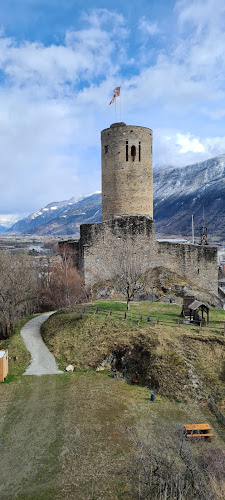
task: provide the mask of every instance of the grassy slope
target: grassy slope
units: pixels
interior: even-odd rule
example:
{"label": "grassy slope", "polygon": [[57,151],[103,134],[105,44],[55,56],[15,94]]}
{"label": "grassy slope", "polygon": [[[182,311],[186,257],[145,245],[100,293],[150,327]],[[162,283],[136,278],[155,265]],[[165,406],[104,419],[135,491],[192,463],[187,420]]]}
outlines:
{"label": "grassy slope", "polygon": [[[138,314],[149,314],[159,318],[159,323],[156,327],[153,320],[149,325],[145,319],[139,326],[137,322],[137,318],[123,321],[114,315],[108,316],[100,311],[96,314],[86,314],[82,316],[75,313],[59,313],[51,317],[44,325],[42,330],[45,341],[64,369],[67,364],[73,364],[76,370],[85,370],[98,367],[114,350],[124,346],[135,346],[134,353],[129,357],[130,371],[137,370],[142,378],[143,384],[159,386],[159,392],[164,395],[180,398],[196,395],[200,391],[205,395],[219,387],[223,384],[225,376],[224,371],[224,350],[225,342],[222,322],[219,326],[215,322],[225,319],[224,311],[210,310],[211,325],[204,328],[199,334],[199,327],[187,325],[178,326],[177,321],[179,317],[180,306],[165,304],[138,303],[132,305],[131,311],[138,310]],[[100,308],[104,303],[104,308],[121,310],[125,310],[125,304],[109,301],[96,303]],[[195,375],[196,389],[193,385],[193,374]]]}
{"label": "grassy slope", "polygon": [[[223,429],[206,407],[195,404],[176,403],[158,395],[154,404],[149,401],[149,392],[146,388],[129,385],[120,380],[116,380],[104,373],[89,372],[85,374],[80,373],[37,377],[23,377],[19,383],[5,384],[0,385],[0,399],[8,398],[6,417],[0,424],[1,458],[1,466],[0,499],[37,500],[60,500],[64,498],[71,500],[97,499],[108,500],[131,499],[130,488],[134,488],[125,472],[129,467],[129,462],[135,451],[133,444],[129,439],[130,433],[134,428],[142,436],[149,432],[155,447],[162,438],[171,439],[179,428],[185,423],[195,421],[210,422],[215,436],[210,443],[203,443],[204,447],[223,447]],[[14,388],[9,397],[8,390]]]}
{"label": "grassy slope", "polygon": [[[112,378],[109,373],[100,373],[90,370],[86,372],[78,371],[72,374],[36,377],[31,376],[21,377],[22,366],[26,367],[29,357],[22,346],[18,333],[10,339],[10,354],[18,355],[18,349],[22,349],[16,364],[12,361],[11,368],[14,378],[11,384],[0,384],[0,424],[1,468],[0,499],[37,500],[59,500],[63,498],[81,500],[90,499],[113,500],[130,499],[133,486],[126,474],[130,459],[135,451],[129,439],[130,429],[137,429],[140,436],[150,432],[151,439],[157,447],[159,438],[172,439],[178,428],[182,429],[183,423],[207,422],[212,425],[214,437],[211,442],[203,443],[203,447],[224,447],[224,430],[206,405],[191,401],[185,402],[183,397],[180,402],[158,395],[154,404],[149,401],[149,391],[146,387],[128,385],[121,379],[117,380]],[[67,353],[71,354],[71,345],[76,348],[77,358],[82,369],[88,366],[89,357],[94,363],[104,356],[108,349],[122,341],[127,342],[134,338],[143,340],[143,334],[151,337],[151,331],[147,331],[144,323],[140,328],[125,321],[115,320],[105,323],[105,317],[90,317],[77,321],[72,314],[56,314],[46,323],[48,331],[56,332],[59,327],[59,337],[54,335],[57,344],[61,342],[61,361],[65,360]],[[155,337],[157,331],[161,341],[159,349],[171,348],[172,344],[188,350],[186,327],[167,327],[163,329],[160,325],[151,329]],[[202,348],[202,355],[198,358],[204,362],[204,355],[209,358],[212,345],[196,340],[197,344],[196,353]],[[212,358],[219,358],[222,344],[216,344],[217,353],[212,353]],[[214,366],[213,377],[219,378],[215,368],[219,359],[214,359],[210,369]],[[159,305],[169,311],[175,315],[174,307]],[[189,338],[192,352],[194,340]],[[138,304],[138,309],[150,306]],[[200,336],[206,338],[208,334],[203,332]],[[193,329],[192,335],[199,336]],[[84,326],[77,330],[77,324]],[[204,377],[208,377],[208,368]],[[126,307],[120,302],[119,307]]]}
{"label": "grassy slope", "polygon": [[20,335],[20,331],[22,327],[26,324],[26,322],[33,318],[35,316],[28,316],[16,322],[14,329],[14,335],[8,339],[0,342],[0,350],[8,349],[9,359],[9,369],[8,374],[5,380],[5,384],[13,381],[19,379],[24,372],[28,366],[30,361],[30,355],[26,348],[22,339]]}

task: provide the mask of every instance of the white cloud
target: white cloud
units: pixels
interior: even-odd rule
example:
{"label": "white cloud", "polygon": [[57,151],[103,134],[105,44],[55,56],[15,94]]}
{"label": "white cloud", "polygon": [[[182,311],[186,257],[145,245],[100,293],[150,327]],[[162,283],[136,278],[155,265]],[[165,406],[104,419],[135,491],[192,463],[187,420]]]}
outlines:
{"label": "white cloud", "polygon": [[183,154],[184,153],[190,152],[197,153],[204,153],[205,149],[204,145],[200,143],[199,138],[194,137],[190,134],[185,135],[180,133],[177,133],[176,143],[180,149],[179,148],[179,152]]}
{"label": "white cloud", "polygon": [[[46,46],[39,42],[22,42],[18,43],[12,38],[1,37],[0,42],[0,68],[12,84],[18,86],[25,85],[30,88],[33,85],[41,86],[41,88],[50,88],[50,92],[55,91],[60,92],[60,87],[63,87],[63,93],[66,93],[72,89],[68,85],[76,85],[82,79],[90,80],[95,77],[109,73],[115,73],[118,67],[111,62],[115,57],[119,61],[119,56],[123,57],[123,51],[120,46],[119,41],[115,39],[115,29],[120,30],[119,40],[127,36],[127,31],[124,27],[124,21],[122,15],[116,15],[104,9],[97,14],[97,10],[90,15],[85,17],[87,27],[77,31],[71,30],[66,33],[64,45],[54,45]],[[111,29],[108,31],[104,25],[111,22]]]}
{"label": "white cloud", "polygon": [[[225,140],[215,128],[211,138],[208,131],[202,131],[208,115],[208,120],[225,117],[225,34],[223,29],[224,15],[223,1],[219,0],[216,9],[210,0],[181,1],[176,4],[176,14],[180,29],[178,34],[175,26],[163,49],[158,52],[151,63],[147,59],[143,60],[133,48],[133,39],[122,16],[102,8],[84,16],[82,29],[67,31],[64,42],[47,46],[39,42],[18,42],[14,39],[2,35],[0,42],[0,73],[2,77],[0,89],[0,137],[1,173],[1,212],[8,213],[8,206],[15,213],[19,206],[22,214],[32,212],[51,202],[100,189],[100,131],[114,121],[114,110],[108,105],[114,88],[122,83],[123,121],[148,126],[154,128],[154,163],[184,165],[225,153]],[[157,35],[160,31],[156,21],[152,22],[143,17],[136,23],[147,36]],[[133,61],[126,53],[132,53]]]}
{"label": "white cloud", "polygon": [[198,34],[201,34],[207,25],[207,27],[218,26],[218,23],[221,24],[221,16],[225,11],[225,5],[223,0],[214,0],[178,0],[175,6],[175,10],[177,11],[179,24],[182,29],[192,28],[191,27],[196,29]]}
{"label": "white cloud", "polygon": [[[117,26],[122,30],[121,37],[126,36],[122,17],[112,14],[106,10],[101,10],[98,19],[95,12],[85,20],[87,26],[83,30],[66,32],[65,44],[45,46],[41,43],[17,42],[11,38],[2,37],[0,41],[0,69],[4,76],[0,88],[0,144],[1,166],[1,212],[6,213],[9,208],[13,211],[32,212],[53,200],[59,200],[86,192],[93,192],[100,188],[100,173],[99,138],[101,126],[97,124],[102,118],[101,111],[116,84],[113,75],[118,67],[113,61],[119,44],[112,39]],[[97,84],[91,82],[101,74],[105,76],[106,71],[108,75],[107,80]],[[111,31],[106,31],[105,24],[111,23]],[[84,78],[86,85],[82,88]],[[120,57],[124,58],[121,50]]]}
{"label": "white cloud", "polygon": [[0,225],[6,228],[8,228],[10,227],[21,218],[21,214],[13,214],[9,213],[11,214],[0,214]]}
{"label": "white cloud", "polygon": [[202,113],[214,120],[220,120],[225,117],[225,108],[220,108],[218,109],[216,108],[213,110],[208,109],[205,107],[202,108]]}
{"label": "white cloud", "polygon": [[157,22],[151,22],[146,19],[146,17],[142,17],[139,21],[138,29],[144,34],[148,34],[148,35],[152,36],[156,35],[160,33],[160,30]]}
{"label": "white cloud", "polygon": [[153,149],[153,162],[161,166],[166,165],[183,166],[203,161],[210,158],[224,154],[225,150],[225,136],[199,138],[190,133],[184,134],[181,132],[174,129],[165,129],[161,128],[159,129],[155,129],[153,139],[154,148]]}
{"label": "white cloud", "polygon": [[183,43],[179,45],[177,52],[177,57],[185,59],[191,73],[197,77],[201,76],[215,84],[214,91],[218,91],[218,84],[222,87],[224,83],[225,55],[224,47],[225,41],[224,23],[225,21],[225,5],[224,0],[209,0],[182,0],[176,3],[176,10],[181,31],[181,35],[183,38]]}
{"label": "white cloud", "polygon": [[[168,111],[174,110],[176,114],[185,114],[192,109],[196,113],[196,104],[198,108],[198,115],[200,116],[206,102],[214,104],[225,100],[225,33],[224,29],[225,19],[225,7],[224,0],[218,0],[215,8],[215,2],[211,0],[183,0],[177,2],[175,11],[177,15],[177,21],[180,26],[180,31],[178,35],[175,26],[172,42],[168,39],[166,47],[158,52],[155,63],[146,65],[146,61],[144,57],[144,68],[125,82],[128,102],[143,103],[143,108],[152,101],[158,101]],[[144,26],[147,21],[142,18],[141,21]]]}

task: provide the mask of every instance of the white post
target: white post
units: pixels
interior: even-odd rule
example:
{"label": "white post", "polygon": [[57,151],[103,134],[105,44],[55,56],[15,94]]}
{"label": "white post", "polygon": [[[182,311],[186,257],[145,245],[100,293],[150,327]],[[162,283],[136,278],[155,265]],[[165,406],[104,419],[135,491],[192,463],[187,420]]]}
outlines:
{"label": "white post", "polygon": [[120,123],[121,121],[121,85],[120,87]]}

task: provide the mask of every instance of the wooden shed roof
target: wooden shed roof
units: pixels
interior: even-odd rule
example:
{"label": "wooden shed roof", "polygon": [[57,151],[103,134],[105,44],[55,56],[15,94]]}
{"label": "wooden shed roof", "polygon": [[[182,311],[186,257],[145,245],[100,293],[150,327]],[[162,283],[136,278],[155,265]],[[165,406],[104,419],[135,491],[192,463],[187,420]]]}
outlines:
{"label": "wooden shed roof", "polygon": [[195,300],[195,301],[191,303],[188,307],[190,308],[188,309],[194,310],[194,311],[202,307],[205,307],[208,311],[209,307],[207,304],[206,304],[197,300]]}

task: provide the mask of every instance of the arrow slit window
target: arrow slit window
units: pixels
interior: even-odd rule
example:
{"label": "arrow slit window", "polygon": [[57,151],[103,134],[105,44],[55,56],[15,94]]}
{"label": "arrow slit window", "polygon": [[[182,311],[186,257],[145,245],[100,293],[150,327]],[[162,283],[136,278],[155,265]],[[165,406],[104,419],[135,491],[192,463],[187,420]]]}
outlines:
{"label": "arrow slit window", "polygon": [[133,144],[131,147],[131,153],[132,159],[134,162],[136,155],[136,148]]}

